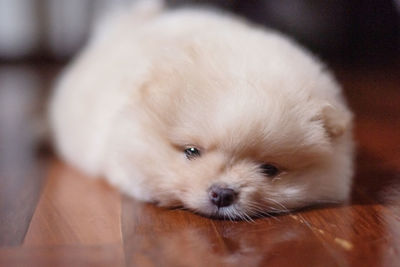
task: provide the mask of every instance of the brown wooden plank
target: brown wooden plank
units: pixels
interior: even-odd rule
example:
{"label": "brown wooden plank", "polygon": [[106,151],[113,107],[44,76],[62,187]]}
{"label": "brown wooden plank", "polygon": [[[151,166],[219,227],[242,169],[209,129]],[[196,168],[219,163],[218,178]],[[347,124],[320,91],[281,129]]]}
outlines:
{"label": "brown wooden plank", "polygon": [[339,266],[343,260],[327,249],[324,245],[308,226],[297,222],[289,215],[270,218],[259,219],[252,222],[215,220],[199,216],[183,210],[170,210],[158,208],[152,205],[140,203],[130,198],[123,199],[122,228],[124,238],[125,254],[128,266],[257,266],[293,266],[293,262],[298,266],[319,266],[323,261],[325,266]]}
{"label": "brown wooden plank", "polygon": [[110,186],[102,180],[88,177],[58,161],[54,161],[51,165],[47,182],[26,236],[24,243],[24,247],[59,245],[98,245],[118,243],[122,243],[120,224],[120,196],[117,190]]}
{"label": "brown wooden plank", "polygon": [[109,244],[111,245],[95,246],[55,246],[35,248],[0,248],[0,266],[14,267],[15,266],[45,267],[47,266],[51,267],[55,266],[60,267],[82,266],[99,267],[103,266],[105,267],[114,266],[112,267],[124,266],[122,244]]}

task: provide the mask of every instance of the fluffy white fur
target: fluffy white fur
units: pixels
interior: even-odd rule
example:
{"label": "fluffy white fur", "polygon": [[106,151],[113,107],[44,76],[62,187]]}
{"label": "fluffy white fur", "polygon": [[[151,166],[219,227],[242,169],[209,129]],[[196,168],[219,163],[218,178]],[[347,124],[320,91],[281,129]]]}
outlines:
{"label": "fluffy white fur", "polygon": [[[351,184],[353,149],[351,129],[351,114],[344,101],[340,88],[326,68],[309,53],[281,34],[256,27],[231,16],[212,11],[187,9],[164,11],[160,2],[148,1],[140,5],[110,16],[95,32],[89,44],[64,73],[55,89],[50,108],[50,118],[57,150],[67,162],[94,176],[103,176],[123,191],[141,200],[157,203],[163,206],[182,206],[206,215],[237,218],[286,210],[323,202],[341,202],[348,198]],[[209,187],[215,184],[221,184],[237,191],[237,200],[228,207],[217,208],[209,199]],[[260,170],[261,163],[274,163],[282,171],[275,178],[267,177]],[[201,157],[191,160],[186,159],[183,150],[189,144],[201,149]]]}

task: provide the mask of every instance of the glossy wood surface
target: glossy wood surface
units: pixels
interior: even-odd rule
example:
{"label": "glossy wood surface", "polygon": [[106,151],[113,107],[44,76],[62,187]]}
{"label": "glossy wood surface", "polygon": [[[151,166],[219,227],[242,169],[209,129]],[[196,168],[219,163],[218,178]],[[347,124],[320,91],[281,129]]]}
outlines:
{"label": "glossy wood surface", "polygon": [[169,210],[142,203],[121,194],[102,180],[88,177],[63,163],[55,157],[38,153],[35,138],[37,130],[36,114],[40,109],[52,79],[60,67],[56,66],[39,67],[3,66],[0,70],[0,146],[0,266],[400,266],[400,70],[392,68],[383,70],[351,70],[337,69],[338,77],[343,84],[350,103],[356,113],[356,137],[358,144],[357,169],[351,203],[345,205],[320,207],[280,216],[256,219],[252,222],[213,220],[182,210]]}

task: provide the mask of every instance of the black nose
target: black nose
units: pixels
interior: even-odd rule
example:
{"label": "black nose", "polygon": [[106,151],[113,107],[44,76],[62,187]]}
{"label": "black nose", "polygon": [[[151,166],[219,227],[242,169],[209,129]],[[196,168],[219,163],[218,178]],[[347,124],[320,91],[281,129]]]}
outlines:
{"label": "black nose", "polygon": [[209,194],[211,202],[217,206],[218,207],[224,207],[228,206],[232,204],[236,197],[236,194],[234,190],[215,185],[210,188]]}

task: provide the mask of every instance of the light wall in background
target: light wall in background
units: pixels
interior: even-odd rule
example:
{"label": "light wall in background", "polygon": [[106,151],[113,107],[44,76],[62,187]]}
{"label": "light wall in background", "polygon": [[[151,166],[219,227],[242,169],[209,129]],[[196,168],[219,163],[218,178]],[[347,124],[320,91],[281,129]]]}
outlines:
{"label": "light wall in background", "polygon": [[133,0],[0,0],[0,57],[7,59],[18,59],[44,50],[59,58],[65,58],[75,53],[84,43],[93,24],[106,10],[111,10],[120,5],[135,1]]}
{"label": "light wall in background", "polygon": [[7,58],[13,58],[27,55],[37,48],[39,40],[39,32],[37,20],[37,15],[35,1],[29,0],[0,0],[0,55]]}

